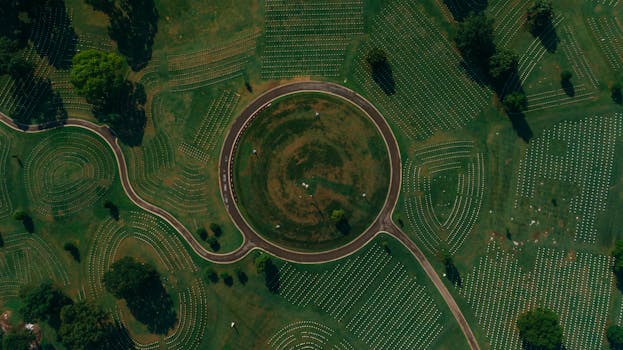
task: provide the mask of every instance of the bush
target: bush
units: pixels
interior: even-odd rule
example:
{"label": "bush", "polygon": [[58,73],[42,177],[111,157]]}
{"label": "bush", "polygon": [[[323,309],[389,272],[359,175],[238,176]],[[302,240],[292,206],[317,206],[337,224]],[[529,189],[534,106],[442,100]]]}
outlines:
{"label": "bush", "polygon": [[233,284],[233,278],[229,273],[225,272],[224,272],[220,274],[220,276],[226,286],[231,287]]}
{"label": "bush", "polygon": [[223,233],[221,228],[220,225],[219,225],[215,223],[210,223],[209,227],[210,229],[216,237],[220,237],[222,234]]}
{"label": "bush", "polygon": [[519,329],[521,338],[526,346],[536,349],[549,350],[553,350],[557,349],[561,346],[563,337],[563,331],[559,323],[558,316],[552,311],[540,308],[521,314],[517,321],[517,325]]}
{"label": "bush", "polygon": [[219,279],[219,278],[215,270],[211,268],[210,268],[206,270],[205,269],[203,276],[204,276],[204,280],[207,282],[217,283]]}
{"label": "bush", "polygon": [[196,234],[200,237],[201,240],[205,241],[207,239],[208,235],[208,233],[206,229],[202,227],[196,230]]}
{"label": "bush", "polygon": [[68,252],[70,253],[70,254],[76,262],[80,262],[80,253],[78,247],[74,244],[70,242],[66,242],[68,243],[65,243],[63,249]]}

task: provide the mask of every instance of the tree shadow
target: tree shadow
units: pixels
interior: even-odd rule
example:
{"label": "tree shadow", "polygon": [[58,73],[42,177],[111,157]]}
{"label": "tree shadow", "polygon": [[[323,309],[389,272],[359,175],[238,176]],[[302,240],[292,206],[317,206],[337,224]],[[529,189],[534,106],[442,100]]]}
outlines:
{"label": "tree shadow", "polygon": [[21,220],[25,230],[27,231],[25,232],[31,233],[31,234],[35,232],[35,229],[34,222],[31,216],[26,214]]}
{"label": "tree shadow", "polygon": [[483,0],[469,1],[469,3],[462,0],[444,0],[444,3],[451,13],[453,17],[456,21],[461,21],[472,13],[480,13],[487,9],[488,4],[488,0]]}
{"label": "tree shadow", "polygon": [[109,6],[101,8],[110,16],[110,24],[108,30],[110,37],[117,42],[119,52],[125,56],[130,66],[134,71],[138,71],[147,65],[152,56],[152,49],[155,36],[158,30],[157,25],[159,14],[153,0],[131,0],[126,2],[120,2],[119,7]]}
{"label": "tree shadow", "polygon": [[26,127],[30,124],[40,124],[40,128],[48,128],[63,125],[68,117],[61,97],[57,92],[53,90],[50,80],[34,76],[32,70],[12,76],[15,83],[13,91],[13,96],[15,103],[11,116],[16,122]]}
{"label": "tree shadow", "polygon": [[533,137],[533,132],[526,119],[524,114],[520,112],[508,113],[508,115],[510,120],[513,128],[517,134],[524,142],[528,143]]}
{"label": "tree shadow", "polygon": [[146,101],[146,96],[143,84],[135,84],[127,82],[119,91],[118,98],[109,100],[103,105],[94,107],[93,111],[97,118],[101,121],[109,124],[112,130],[121,142],[131,147],[138,146],[142,143],[146,121],[146,115],[144,109],[144,105]]}
{"label": "tree shadow", "polygon": [[274,264],[273,264],[272,260],[268,260],[264,270],[265,284],[270,293],[278,294],[280,290],[280,275],[278,267]]}
{"label": "tree shadow", "polygon": [[173,328],[176,322],[177,318],[172,298],[167,292],[159,279],[150,282],[143,290],[142,295],[126,299],[126,303],[130,311],[136,320],[146,325],[149,331],[156,334],[166,334],[169,330]]}
{"label": "tree shadow", "polygon": [[387,96],[396,94],[396,85],[391,66],[387,61],[385,61],[372,65],[372,78],[381,89]]}
{"label": "tree shadow", "polygon": [[570,80],[566,79],[561,81],[561,87],[565,93],[567,95],[570,97],[574,97],[575,95],[575,91],[573,83]]}
{"label": "tree shadow", "polygon": [[550,53],[555,53],[557,49],[560,39],[554,26],[552,22],[548,22],[543,28],[543,29],[536,33],[533,33],[534,36],[537,37],[545,49]]}
{"label": "tree shadow", "polygon": [[347,218],[345,216],[335,223],[336,230],[337,229],[342,235],[347,235],[349,234],[351,230],[351,226],[349,223]]}
{"label": "tree shadow", "polygon": [[78,37],[71,24],[71,19],[67,13],[64,0],[48,0],[43,2],[36,8],[37,18],[45,18],[50,20],[41,21],[38,25],[41,25],[41,29],[36,32],[37,36],[32,38],[35,49],[41,57],[47,57],[49,64],[58,69],[69,69],[71,66],[71,60],[76,52],[76,48]]}
{"label": "tree shadow", "polygon": [[107,348],[111,349],[124,350],[134,350],[135,348],[134,343],[126,327],[119,321],[115,321],[115,323],[111,325],[106,338],[106,344],[102,344],[102,350]]}
{"label": "tree shadow", "polygon": [[614,102],[619,105],[623,103],[623,93],[621,89],[620,88],[618,89],[614,88],[616,89],[612,89],[611,93],[611,97]]}

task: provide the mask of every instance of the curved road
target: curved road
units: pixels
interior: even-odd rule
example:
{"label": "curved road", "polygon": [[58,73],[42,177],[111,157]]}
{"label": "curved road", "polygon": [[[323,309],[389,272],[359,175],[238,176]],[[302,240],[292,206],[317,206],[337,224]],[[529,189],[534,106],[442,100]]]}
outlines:
{"label": "curved road", "polygon": [[[394,135],[381,113],[366,99],[353,91],[343,86],[327,82],[303,81],[279,86],[262,94],[249,104],[234,122],[224,142],[219,163],[219,184],[224,203],[231,218],[243,235],[243,244],[233,252],[225,254],[219,254],[208,251],[198,242],[190,231],[169,212],[142,199],[134,190],[129,179],[126,160],[117,139],[108,127],[79,119],[69,118],[63,124],[39,125],[19,125],[0,111],[0,122],[15,130],[25,132],[39,132],[62,126],[80,127],[99,135],[109,146],[115,156],[123,189],[134,204],[151,213],[158,216],[173,226],[199,256],[209,261],[217,263],[232,263],[243,258],[254,249],[260,249],[282,259],[298,263],[322,263],[339,259],[354,253],[363,247],[377,235],[384,232],[396,238],[409,250],[422,267],[445,301],[464,334],[471,349],[480,349],[475,337],[456,302],[426,257],[413,241],[398,227],[390,219],[399,196],[401,183],[401,168],[400,151]],[[251,228],[238,209],[231,181],[233,160],[240,134],[263,107],[275,99],[283,96],[301,92],[318,92],[327,93],[345,99],[364,111],[376,125],[385,141],[390,159],[391,172],[389,189],[384,206],[374,221],[366,231],[344,246],[324,252],[300,252],[281,247],[264,239]]]}

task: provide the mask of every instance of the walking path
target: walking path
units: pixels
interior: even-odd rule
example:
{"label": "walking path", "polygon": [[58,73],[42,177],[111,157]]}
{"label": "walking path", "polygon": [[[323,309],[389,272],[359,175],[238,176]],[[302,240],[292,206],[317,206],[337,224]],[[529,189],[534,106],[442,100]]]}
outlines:
{"label": "walking path", "polygon": [[[462,330],[471,349],[480,349],[475,337],[455,300],[423,253],[411,239],[391,221],[391,215],[399,196],[401,183],[401,164],[399,147],[391,129],[380,112],[362,96],[343,86],[327,82],[303,81],[279,86],[264,93],[249,104],[234,122],[224,142],[219,163],[219,184],[225,207],[233,221],[243,235],[243,244],[233,252],[222,254],[210,252],[203,247],[186,227],[167,211],[142,199],[134,190],[129,179],[126,161],[117,139],[108,127],[95,124],[85,120],[70,118],[65,121],[63,125],[19,125],[7,116],[0,112],[0,122],[15,130],[25,132],[40,132],[60,126],[79,127],[96,133],[109,145],[115,156],[123,189],[133,203],[145,210],[163,219],[175,228],[197,254],[206,260],[217,263],[232,263],[243,258],[254,249],[259,249],[284,260],[299,263],[324,263],[342,258],[358,251],[379,234],[384,232],[396,238],[408,249],[420,264],[443,298]],[[287,249],[266,240],[248,224],[238,209],[233,186],[231,181],[234,155],[240,135],[262,108],[275,99],[287,95],[302,92],[320,92],[330,94],[347,100],[365,112],[375,124],[385,141],[390,159],[390,184],[385,203],[375,220],[366,231],[347,244],[336,249],[320,252],[303,252]]]}

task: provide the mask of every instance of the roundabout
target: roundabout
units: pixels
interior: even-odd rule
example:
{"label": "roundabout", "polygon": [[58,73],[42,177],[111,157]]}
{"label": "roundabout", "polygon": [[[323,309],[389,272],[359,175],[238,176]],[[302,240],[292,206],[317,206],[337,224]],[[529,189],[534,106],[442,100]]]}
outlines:
{"label": "roundabout", "polygon": [[370,225],[384,204],[389,181],[389,163],[385,144],[374,124],[360,109],[346,101],[332,96],[315,93],[298,93],[275,100],[258,114],[240,136],[234,162],[234,186],[238,199],[238,207],[257,233],[273,242],[296,250],[309,251],[328,250],[352,241]]}

